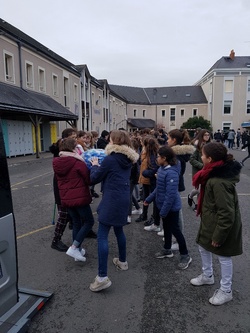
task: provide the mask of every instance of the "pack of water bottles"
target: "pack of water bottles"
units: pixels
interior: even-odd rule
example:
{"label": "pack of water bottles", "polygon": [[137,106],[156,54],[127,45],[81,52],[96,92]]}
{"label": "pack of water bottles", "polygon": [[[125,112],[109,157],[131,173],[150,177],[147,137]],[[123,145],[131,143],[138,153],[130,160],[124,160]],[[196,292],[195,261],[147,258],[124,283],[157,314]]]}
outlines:
{"label": "pack of water bottles", "polygon": [[90,161],[93,157],[98,157],[98,163],[101,165],[102,162],[105,157],[106,157],[105,150],[101,149],[92,149],[88,150],[83,153],[83,157],[86,163],[88,168],[90,169],[92,165]]}

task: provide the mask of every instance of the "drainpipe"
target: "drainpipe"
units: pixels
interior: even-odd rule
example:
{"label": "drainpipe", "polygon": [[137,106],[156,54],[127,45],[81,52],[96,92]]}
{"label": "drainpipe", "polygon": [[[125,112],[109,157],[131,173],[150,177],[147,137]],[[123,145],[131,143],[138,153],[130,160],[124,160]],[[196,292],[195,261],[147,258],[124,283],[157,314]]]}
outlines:
{"label": "drainpipe", "polygon": [[22,64],[21,49],[21,42],[18,41],[17,43],[18,45],[18,51],[19,61],[19,65],[20,81],[20,86],[22,90],[23,88],[23,81],[22,68]]}

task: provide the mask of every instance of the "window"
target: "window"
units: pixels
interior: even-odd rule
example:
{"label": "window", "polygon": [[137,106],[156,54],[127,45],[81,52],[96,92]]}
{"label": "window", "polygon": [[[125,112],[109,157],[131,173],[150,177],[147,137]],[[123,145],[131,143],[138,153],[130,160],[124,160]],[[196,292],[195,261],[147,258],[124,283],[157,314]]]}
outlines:
{"label": "window", "polygon": [[230,122],[223,122],[223,123],[222,127],[223,131],[229,131],[232,127],[232,123]]}
{"label": "window", "polygon": [[137,117],[137,110],[135,109],[134,108],[133,113],[134,117]]}
{"label": "window", "polygon": [[185,111],[186,110],[182,109],[180,111],[180,116],[183,117],[185,116]]}
{"label": "window", "polygon": [[248,100],[247,103],[247,108],[246,113],[249,114],[250,114],[250,100]]}
{"label": "window", "polygon": [[250,80],[248,80],[248,92],[250,92]]}
{"label": "window", "polygon": [[143,116],[144,117],[146,117],[146,110],[142,110]]}
{"label": "window", "polygon": [[232,101],[224,101],[224,112],[222,113],[227,114],[231,114],[231,111]]}
{"label": "window", "polygon": [[46,91],[45,86],[45,70],[41,68],[38,68],[39,85],[39,91],[45,92]]}
{"label": "window", "polygon": [[192,110],[193,117],[199,116],[198,115],[198,110],[196,108]]}
{"label": "window", "polygon": [[74,102],[78,102],[78,85],[76,84],[74,84]]}
{"label": "window", "polygon": [[34,84],[32,83],[34,82],[33,77],[33,64],[31,63],[26,62],[26,86],[29,88],[33,88]]}
{"label": "window", "polygon": [[166,110],[161,110],[161,113],[162,117],[166,117]]}
{"label": "window", "polygon": [[9,82],[14,82],[14,62],[13,55],[9,53],[4,53],[4,57],[5,75],[5,80]]}
{"label": "window", "polygon": [[68,78],[64,77],[64,104],[67,108],[69,105],[69,91],[68,82]]}
{"label": "window", "polygon": [[233,80],[225,80],[224,85],[224,89],[225,93],[229,93],[233,92]]}
{"label": "window", "polygon": [[170,121],[173,122],[175,121],[175,108],[170,108]]}
{"label": "window", "polygon": [[53,94],[54,96],[58,96],[58,76],[54,74],[52,74],[52,84]]}

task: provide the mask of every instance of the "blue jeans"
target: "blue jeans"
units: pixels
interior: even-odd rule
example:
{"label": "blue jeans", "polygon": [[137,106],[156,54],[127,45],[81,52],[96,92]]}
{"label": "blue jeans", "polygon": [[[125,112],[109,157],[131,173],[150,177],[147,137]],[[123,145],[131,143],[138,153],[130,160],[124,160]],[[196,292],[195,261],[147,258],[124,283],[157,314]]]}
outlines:
{"label": "blue jeans", "polygon": [[170,211],[166,217],[162,218],[163,222],[163,224],[165,243],[164,248],[167,249],[171,249],[172,239],[172,234],[176,238],[177,242],[179,245],[179,250],[181,255],[187,255],[188,251],[186,246],[186,242],[184,237],[180,229],[179,220],[179,211],[175,212],[174,211]]}
{"label": "blue jeans", "polygon": [[85,205],[87,206],[72,207],[68,208],[68,212],[70,215],[72,219],[73,223],[73,244],[77,247],[79,247],[91,229],[94,224],[94,220],[92,212],[90,205]]}
{"label": "blue jeans", "polygon": [[[106,277],[107,275],[107,265],[109,250],[108,241],[108,237],[111,226],[110,225],[106,225],[99,222],[98,235],[97,233],[98,247],[98,275],[101,277]],[[119,259],[122,263],[126,261],[126,237],[123,231],[123,227],[122,226],[118,227],[113,226],[115,235],[116,235],[119,252]]]}

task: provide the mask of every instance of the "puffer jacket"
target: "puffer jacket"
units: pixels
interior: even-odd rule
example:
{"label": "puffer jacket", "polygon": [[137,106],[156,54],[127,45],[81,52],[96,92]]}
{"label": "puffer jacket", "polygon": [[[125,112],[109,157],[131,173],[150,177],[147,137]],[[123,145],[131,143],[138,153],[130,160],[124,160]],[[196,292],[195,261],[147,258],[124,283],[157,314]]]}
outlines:
{"label": "puffer jacket", "polygon": [[185,191],[184,176],[184,175],[186,168],[186,164],[189,160],[191,155],[194,153],[195,149],[196,148],[192,145],[186,145],[182,144],[184,145],[176,145],[171,147],[175,153],[178,160],[180,161],[181,165],[181,170],[179,180],[179,192],[181,192]]}
{"label": "puffer jacket", "polygon": [[84,161],[78,153],[60,152],[59,155],[61,157],[55,157],[53,160],[53,167],[57,181],[61,200],[61,204],[66,207],[74,207],[83,206],[87,205],[91,203],[92,199],[89,188],[90,182],[90,176],[89,171]]}
{"label": "puffer jacket", "polygon": [[[196,241],[200,245],[207,250],[217,255],[226,256],[234,256],[242,254],[242,226],[238,198],[236,190],[236,183],[239,182],[239,176],[241,167],[238,161],[233,161],[213,169],[205,186],[205,191],[202,206],[201,222]],[[222,246],[216,248],[211,245],[212,241],[216,242]]]}
{"label": "puffer jacket", "polygon": [[196,149],[194,153],[190,156],[190,160],[189,161],[192,166],[192,176],[194,176],[194,174],[195,174],[203,168],[203,163],[201,158],[201,154],[200,150]]}
{"label": "puffer jacket", "polygon": [[113,226],[122,226],[126,224],[130,206],[130,177],[132,164],[137,162],[139,155],[131,148],[125,145],[108,144],[105,150],[106,155],[100,166],[91,166],[90,176],[92,185],[103,182],[102,186],[103,192],[102,199],[97,209],[99,222],[104,223],[102,224]]}
{"label": "puffer jacket", "polygon": [[160,217],[164,217],[171,211],[179,211],[181,208],[181,199],[178,191],[179,177],[181,170],[181,166],[178,160],[178,164],[173,166],[162,166],[158,168],[157,175],[156,188],[145,200],[148,204],[155,200],[157,206],[160,211]]}

